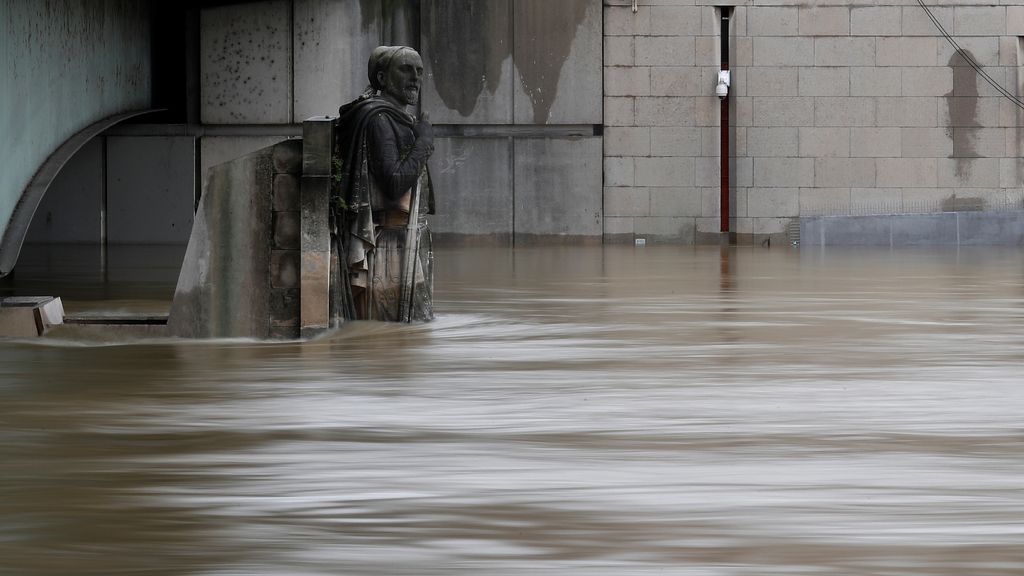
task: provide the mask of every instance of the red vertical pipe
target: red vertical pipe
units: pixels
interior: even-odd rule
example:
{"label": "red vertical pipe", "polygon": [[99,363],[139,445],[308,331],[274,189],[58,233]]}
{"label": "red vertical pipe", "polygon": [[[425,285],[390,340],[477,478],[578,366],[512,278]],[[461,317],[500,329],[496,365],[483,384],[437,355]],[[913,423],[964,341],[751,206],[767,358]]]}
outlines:
{"label": "red vertical pipe", "polygon": [[721,159],[721,232],[729,232],[730,197],[729,188],[729,101],[728,97],[723,97],[720,104],[721,108],[721,149],[720,153]]}
{"label": "red vertical pipe", "polygon": [[[721,232],[729,232],[730,201],[729,184],[729,99],[727,95],[721,98],[720,123],[721,128],[720,141],[721,147],[720,154],[721,192],[720,206]],[[721,70],[725,71],[729,70],[729,15],[728,8],[721,6]]]}

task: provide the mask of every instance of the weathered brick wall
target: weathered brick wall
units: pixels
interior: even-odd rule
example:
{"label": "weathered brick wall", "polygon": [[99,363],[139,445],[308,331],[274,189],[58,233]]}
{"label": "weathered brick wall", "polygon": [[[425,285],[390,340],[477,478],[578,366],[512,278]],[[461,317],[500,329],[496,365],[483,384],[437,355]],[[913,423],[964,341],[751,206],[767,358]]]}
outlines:
{"label": "weathered brick wall", "polygon": [[[1020,159],[1022,110],[991,87],[957,55],[916,2],[753,2],[735,2],[731,23],[731,132],[732,230],[751,241],[784,234],[789,221],[802,214],[942,211],[967,205],[986,208],[1020,207],[1024,166]],[[646,0],[635,15],[628,0],[605,0],[605,238],[698,242],[711,239],[719,227],[719,100],[713,95],[719,59],[719,16],[716,8],[700,1]],[[1018,70],[1024,29],[1024,6],[983,3],[927,3],[940,22],[995,80],[1015,94],[1020,94]]]}

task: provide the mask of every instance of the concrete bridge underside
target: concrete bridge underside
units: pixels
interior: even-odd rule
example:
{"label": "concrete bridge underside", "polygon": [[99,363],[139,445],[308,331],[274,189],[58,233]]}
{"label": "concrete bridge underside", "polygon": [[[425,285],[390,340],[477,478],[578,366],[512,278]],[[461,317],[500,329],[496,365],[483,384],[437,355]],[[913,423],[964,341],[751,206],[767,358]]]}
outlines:
{"label": "concrete bridge underside", "polygon": [[61,166],[94,134],[133,113],[151,107],[150,3],[146,0],[7,0],[0,4],[0,60],[4,81],[0,85],[0,159],[3,163],[0,180],[0,277],[11,272],[36,207]]}

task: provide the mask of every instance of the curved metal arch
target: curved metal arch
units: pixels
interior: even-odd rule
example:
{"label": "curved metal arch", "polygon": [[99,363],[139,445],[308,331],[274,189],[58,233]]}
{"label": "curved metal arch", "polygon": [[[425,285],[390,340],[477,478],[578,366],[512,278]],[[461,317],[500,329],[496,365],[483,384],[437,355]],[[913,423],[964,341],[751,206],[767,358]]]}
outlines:
{"label": "curved metal arch", "polygon": [[16,263],[36,210],[49,187],[65,164],[91,139],[119,123],[131,118],[158,111],[162,109],[146,109],[122,113],[105,118],[92,124],[70,137],[53,152],[38,169],[23,191],[5,228],[0,244],[0,278],[4,277],[12,271]]}

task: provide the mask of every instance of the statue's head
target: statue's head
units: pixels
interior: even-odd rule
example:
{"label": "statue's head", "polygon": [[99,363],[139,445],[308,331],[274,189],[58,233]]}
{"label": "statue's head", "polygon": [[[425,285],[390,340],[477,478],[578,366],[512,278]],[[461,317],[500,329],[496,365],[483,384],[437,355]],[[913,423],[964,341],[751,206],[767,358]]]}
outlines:
{"label": "statue's head", "polygon": [[371,54],[368,65],[368,74],[370,83],[373,88],[381,91],[384,97],[401,106],[415,105],[419,98],[423,68],[422,59],[416,50],[403,46],[378,46]]}

